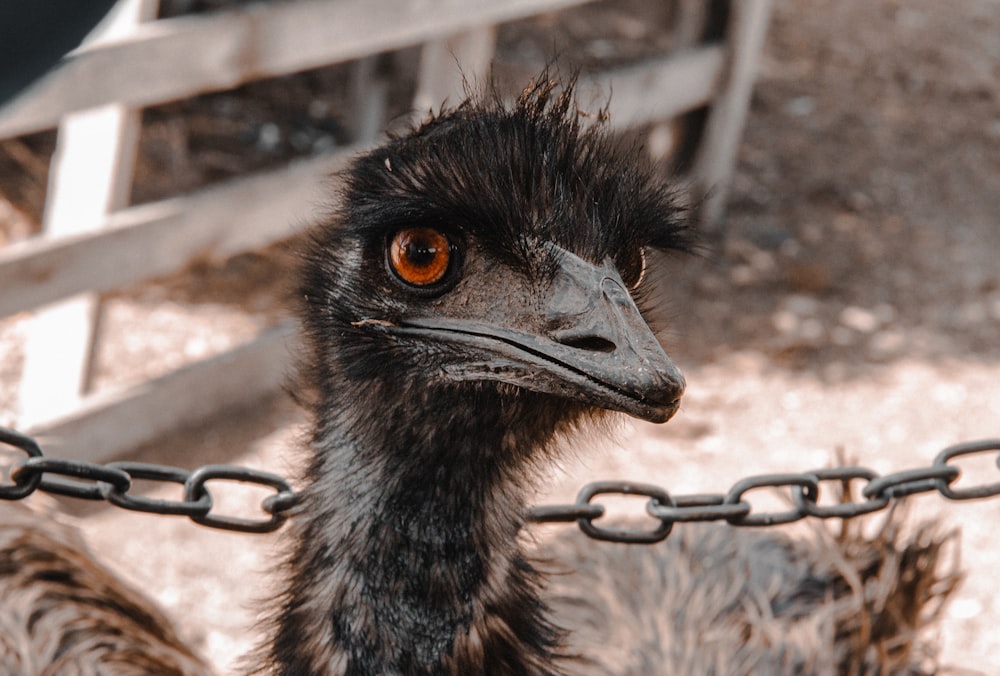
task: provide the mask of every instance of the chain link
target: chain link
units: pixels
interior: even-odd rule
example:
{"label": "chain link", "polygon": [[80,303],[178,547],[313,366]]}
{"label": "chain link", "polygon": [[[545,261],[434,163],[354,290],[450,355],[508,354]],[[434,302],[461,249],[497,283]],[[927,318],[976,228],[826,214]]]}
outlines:
{"label": "chain link", "polygon": [[[582,517],[576,521],[583,532],[593,539],[617,542],[640,543],[654,543],[664,539],[669,535],[674,523],[661,518],[655,527],[647,530],[608,528],[595,523],[595,518]],[[675,506],[674,501],[666,490],[653,485],[622,482],[603,481],[586,484],[578,495],[577,504],[591,504],[592,498],[603,494],[636,495],[649,498],[646,506],[666,505]]]}
{"label": "chain link", "polygon": [[[738,527],[758,527],[790,523],[810,517],[846,519],[886,509],[894,501],[912,495],[936,491],[944,498],[955,501],[991,498],[1000,495],[1000,481],[960,488],[950,486],[961,476],[961,469],[949,461],[978,454],[996,454],[994,464],[1000,476],[1000,438],[952,445],[939,452],[931,466],[904,470],[882,476],[869,468],[852,466],[826,468],[800,473],[761,474],[740,479],[725,493],[673,495],[659,486],[622,481],[601,481],[584,485],[573,504],[536,506],[527,510],[526,521],[533,523],[576,523],[584,533],[595,539],[627,543],[655,543],[668,537],[675,523],[722,521]],[[0,426],[0,444],[22,451],[27,457],[9,467],[9,482],[0,481],[0,500],[22,500],[37,490],[88,500],[103,500],[125,509],[151,513],[185,516],[204,526],[231,531],[265,533],[281,528],[302,497],[285,478],[268,472],[232,465],[207,465],[192,471],[165,465],[121,461],[102,464],[45,457],[38,443],[32,438]],[[260,517],[248,518],[213,513],[214,504],[208,482],[227,481],[267,488],[275,491],[260,502]],[[605,495],[645,497],[650,524],[647,528],[615,528],[598,523],[607,516],[606,507],[593,499]],[[790,493],[791,510],[768,512],[755,509],[745,497],[748,492],[764,488],[784,489]],[[183,500],[156,499],[130,494],[134,479],[183,485]],[[844,487],[840,502],[832,505],[818,504],[822,487],[830,482]],[[854,482],[863,482],[861,500],[855,501],[850,486]]]}
{"label": "chain link", "polygon": [[861,467],[822,468],[813,472],[819,481],[814,492],[808,492],[801,488],[793,493],[793,498],[799,510],[810,516],[823,519],[832,518],[850,518],[885,509],[891,500],[888,496],[880,496],[876,498],[870,498],[862,502],[850,502],[824,506],[818,505],[819,487],[823,481],[839,481],[846,495],[852,495],[849,485],[852,480],[863,479],[870,483],[879,476],[872,470]]}
{"label": "chain link", "polygon": [[[213,505],[211,495],[203,490],[196,500],[171,501],[131,495],[115,486],[104,484],[100,487],[102,496],[113,505],[129,510],[151,513],[196,517],[205,517],[211,510]],[[172,482],[184,486],[193,472],[176,467],[135,462],[114,462],[107,465],[126,472],[131,478],[159,482]]]}
{"label": "chain link", "polygon": [[[294,496],[290,483],[280,476],[259,470],[227,465],[208,465],[195,470],[186,480],[184,486],[185,501],[192,502],[202,495],[210,495],[205,482],[222,479],[273,488],[276,494],[270,498],[279,500],[283,498],[290,499]],[[252,533],[266,533],[280,528],[288,517],[288,512],[274,510],[273,503],[261,502],[261,510],[269,517],[265,519],[248,519],[230,516],[213,515],[210,511],[204,514],[191,516],[192,520],[199,524],[213,528]]]}

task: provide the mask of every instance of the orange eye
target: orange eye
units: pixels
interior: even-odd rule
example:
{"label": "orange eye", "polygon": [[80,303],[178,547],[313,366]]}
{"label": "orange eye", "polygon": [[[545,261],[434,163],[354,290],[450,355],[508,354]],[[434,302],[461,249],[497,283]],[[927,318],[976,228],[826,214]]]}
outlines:
{"label": "orange eye", "polygon": [[448,271],[451,257],[450,243],[445,235],[431,228],[419,227],[400,230],[393,236],[389,248],[389,262],[394,272],[404,281],[415,286],[429,286],[442,280]]}

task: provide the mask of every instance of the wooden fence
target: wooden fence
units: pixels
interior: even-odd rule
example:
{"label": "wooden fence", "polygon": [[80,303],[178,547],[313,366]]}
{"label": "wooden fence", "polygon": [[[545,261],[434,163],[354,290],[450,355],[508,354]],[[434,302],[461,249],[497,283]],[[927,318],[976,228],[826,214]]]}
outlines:
{"label": "wooden fence", "polygon": [[[486,75],[495,47],[496,24],[582,4],[582,0],[321,0],[253,4],[212,14],[154,20],[156,0],[121,0],[117,22],[65,60],[58,69],[0,112],[0,139],[59,127],[59,149],[52,165],[42,235],[0,249],[0,317],[34,312],[20,392],[24,412],[40,401],[57,415],[41,418],[27,414],[19,425],[50,440],[51,451],[65,457],[100,461],[228,406],[250,401],[280,386],[286,374],[292,326],[287,324],[266,330],[249,343],[132,388],[86,393],[87,373],[94,348],[94,319],[98,295],[182,269],[194,259],[221,259],[290,237],[296,223],[305,223],[321,177],[343,165],[358,149],[377,139],[379,96],[361,95],[356,105],[372,108],[370,130],[361,133],[358,145],[247,176],[189,194],[139,206],[127,206],[141,108],[271,77],[421,44],[417,110],[455,95],[461,73],[474,79]],[[711,193],[705,205],[709,220],[719,215],[741,131],[770,6],[769,0],[731,0],[723,39],[590,77],[582,86],[612,91],[611,120],[619,128],[643,125],[704,108],[708,115],[691,171],[694,188]],[[73,188],[82,171],[100,188],[81,195]],[[675,0],[690,6],[720,3]]]}

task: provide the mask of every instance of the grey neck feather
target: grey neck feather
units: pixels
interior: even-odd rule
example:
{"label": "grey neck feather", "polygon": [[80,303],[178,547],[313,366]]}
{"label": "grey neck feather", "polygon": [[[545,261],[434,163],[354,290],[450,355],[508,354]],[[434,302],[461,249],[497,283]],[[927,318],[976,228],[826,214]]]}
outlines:
{"label": "grey neck feather", "polygon": [[[527,461],[521,449],[542,447],[555,430],[538,434],[539,421],[524,425],[530,401],[513,400],[501,405],[494,390],[488,406],[466,392],[442,406],[441,396],[407,397],[396,393],[384,401],[407,402],[392,411],[367,412],[364,416],[339,413],[319,424],[295,549],[289,560],[290,582],[283,599],[270,659],[278,673],[383,673],[552,673],[549,664],[557,633],[544,619],[544,607],[539,599],[537,575],[518,550],[517,539],[524,505],[520,476]],[[359,406],[343,407],[327,401],[324,411],[358,411]],[[483,420],[482,410],[501,410],[493,420]],[[536,429],[518,436],[512,429]],[[535,407],[534,417],[545,408]]]}

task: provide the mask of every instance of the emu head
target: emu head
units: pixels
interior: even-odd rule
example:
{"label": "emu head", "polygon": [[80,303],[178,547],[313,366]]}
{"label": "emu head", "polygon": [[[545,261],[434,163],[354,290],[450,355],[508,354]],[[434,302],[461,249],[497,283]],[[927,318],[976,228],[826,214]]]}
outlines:
{"label": "emu head", "polygon": [[550,82],[528,87],[510,108],[496,97],[471,101],[437,115],[418,128],[359,158],[345,174],[341,205],[329,224],[319,230],[308,258],[302,292],[306,300],[303,317],[312,348],[310,367],[321,391],[358,385],[355,396],[407,397],[418,403],[450,391],[453,402],[468,396],[500,408],[545,409],[551,419],[567,419],[598,410],[615,410],[660,423],[676,413],[685,381],[648,326],[641,303],[647,251],[684,250],[690,247],[690,230],[669,189],[633,151],[616,143],[600,123],[581,124],[570,89],[556,95]]}

